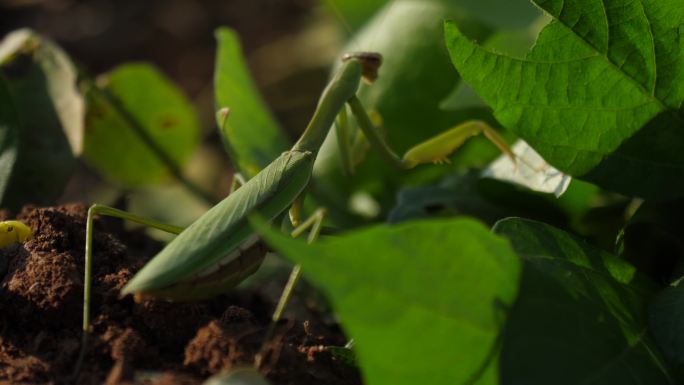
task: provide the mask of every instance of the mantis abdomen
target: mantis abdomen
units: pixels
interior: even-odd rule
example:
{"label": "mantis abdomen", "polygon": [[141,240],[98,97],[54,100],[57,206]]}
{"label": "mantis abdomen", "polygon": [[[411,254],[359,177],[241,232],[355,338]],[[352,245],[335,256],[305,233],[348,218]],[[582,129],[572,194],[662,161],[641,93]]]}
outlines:
{"label": "mantis abdomen", "polygon": [[[248,215],[255,213],[270,222],[298,197],[309,181],[314,158],[312,152],[292,150],[284,153],[257,175],[206,213],[172,241],[135,276],[122,290],[122,294],[137,293],[143,296],[151,296],[176,300],[209,297],[236,285],[259,267],[264,255],[254,256],[245,242],[252,243],[253,232],[247,221]],[[223,273],[222,277],[218,277],[218,272]],[[244,253],[239,252],[242,246]]]}

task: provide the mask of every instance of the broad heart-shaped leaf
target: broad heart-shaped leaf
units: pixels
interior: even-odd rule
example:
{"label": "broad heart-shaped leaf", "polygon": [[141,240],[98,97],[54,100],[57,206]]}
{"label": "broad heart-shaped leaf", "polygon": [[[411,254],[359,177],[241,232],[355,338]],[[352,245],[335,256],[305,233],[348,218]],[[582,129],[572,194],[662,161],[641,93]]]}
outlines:
{"label": "broad heart-shaped leaf", "polygon": [[2,207],[18,210],[23,204],[30,203],[42,205],[51,204],[58,198],[71,175],[75,162],[75,156],[80,153],[82,145],[84,106],[83,100],[76,88],[76,72],[68,56],[55,44],[30,30],[22,29],[8,34],[0,44],[0,71],[4,77],[6,89],[2,96],[4,123],[2,150],[3,164],[0,203]]}
{"label": "broad heart-shaped leaf", "polygon": [[649,323],[656,340],[668,359],[680,367],[684,366],[684,287],[680,279],[671,286],[662,291],[651,303],[649,309]]}
{"label": "broad heart-shaped leaf", "polygon": [[177,167],[181,166],[196,149],[199,141],[199,122],[194,108],[180,90],[157,69],[148,64],[125,64],[102,76],[97,86],[102,89],[88,88],[87,93],[88,101],[84,155],[87,162],[110,180],[123,186],[135,186],[159,183],[169,175],[169,169],[152,150],[138,130],[142,131]]}
{"label": "broad heart-shaped leaf", "polygon": [[216,102],[218,109],[227,107],[231,110],[226,120],[219,113],[217,121],[224,140],[224,145],[236,166],[246,177],[252,177],[290,147],[288,140],[264,103],[251,77],[244,58],[239,41],[234,31],[228,28],[220,28],[215,32],[218,43],[214,81],[214,89]]}
{"label": "broad heart-shaped leaf", "polygon": [[501,384],[541,384],[576,385],[583,384],[671,384],[675,383],[648,331],[646,320],[646,305],[654,293],[653,286],[640,275],[633,266],[611,255],[593,248],[576,238],[562,231],[541,223],[522,219],[511,218],[500,221],[494,228],[494,233],[508,237],[515,251],[525,260],[517,302],[509,313],[500,358]]}
{"label": "broad heart-shaped leaf", "polygon": [[467,383],[496,384],[496,353],[499,347],[498,338],[506,316],[506,309],[514,300],[518,285],[519,261],[507,242],[492,234],[480,223],[470,219],[411,222],[394,226],[377,226],[333,238],[323,239],[311,245],[290,238],[260,225],[258,230],[275,249],[294,262],[301,263],[305,277],[322,289],[331,301],[349,335],[354,338],[358,361],[367,385],[463,384]]}
{"label": "broad heart-shaped leaf", "polygon": [[462,34],[453,22],[446,22],[446,39],[453,63],[465,81],[471,85],[493,109],[497,119],[524,139],[548,161],[560,170],[625,194],[659,198],[684,195],[684,115],[682,105],[684,98],[684,41],[680,37],[684,29],[684,4],[679,0],[535,0],[536,4],[550,14],[553,20],[539,35],[535,46],[524,59],[513,58],[483,49]]}
{"label": "broad heart-shaped leaf", "polygon": [[[412,146],[465,120],[475,118],[492,120],[489,111],[481,109],[454,112],[441,110],[440,103],[452,90],[459,79],[450,63],[442,41],[442,21],[446,18],[456,18],[470,34],[484,39],[491,33],[490,29],[475,20],[471,20],[466,13],[453,4],[432,0],[399,0],[390,2],[351,40],[345,51],[374,51],[383,54],[383,63],[379,70],[379,78],[371,85],[362,85],[358,93],[365,107],[380,114],[388,142],[398,154],[402,154]],[[387,164],[371,149],[352,177],[345,176],[340,166],[339,148],[334,130],[331,130],[316,162],[314,191],[321,204],[329,208],[333,215],[335,209],[347,210],[349,197],[359,190],[369,193],[382,205],[384,210],[388,210],[399,185],[403,185],[406,178],[425,179],[433,178],[448,171],[447,167],[423,166],[409,172],[397,170]],[[492,145],[492,151],[485,155],[494,157],[498,154]]]}

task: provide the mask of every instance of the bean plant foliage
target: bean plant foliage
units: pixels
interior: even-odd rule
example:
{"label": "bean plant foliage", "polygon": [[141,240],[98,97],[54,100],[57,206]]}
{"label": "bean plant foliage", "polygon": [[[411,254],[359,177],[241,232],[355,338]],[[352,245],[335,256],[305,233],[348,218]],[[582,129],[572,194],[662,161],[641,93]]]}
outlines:
{"label": "bean plant foliage", "polygon": [[[681,229],[684,201],[684,0],[489,0],[478,3],[462,0],[347,1],[332,12],[361,31],[350,39],[346,50],[377,50],[386,57],[376,84],[361,86],[359,97],[379,125],[388,143],[400,153],[414,144],[470,118],[486,121],[512,143],[522,139],[546,160],[542,172],[552,168],[574,179],[561,197],[484,176],[482,171],[502,154],[483,138],[474,138],[450,157],[450,165],[428,165],[406,173],[389,168],[369,149],[362,135],[351,132],[352,151],[362,159],[353,175],[345,175],[340,164],[340,139],[332,129],[318,155],[303,212],[325,205],[328,213],[324,234],[313,244],[289,236],[254,214],[248,223],[282,257],[301,266],[305,279],[324,295],[353,344],[329,348],[335,357],[359,368],[365,384],[541,384],[676,384],[684,382],[684,244]],[[51,204],[59,197],[80,160],[109,183],[126,189],[188,181],[180,177],[201,140],[200,120],[193,104],[171,80],[149,63],[125,63],[104,74],[90,75],[51,40],[32,31],[22,30],[8,34],[0,44],[0,204],[13,211],[28,203]],[[220,143],[243,176],[251,178],[294,143],[269,109],[252,78],[236,32],[226,27],[218,29],[214,92]],[[208,379],[211,384],[266,384],[258,372],[241,370]]]}

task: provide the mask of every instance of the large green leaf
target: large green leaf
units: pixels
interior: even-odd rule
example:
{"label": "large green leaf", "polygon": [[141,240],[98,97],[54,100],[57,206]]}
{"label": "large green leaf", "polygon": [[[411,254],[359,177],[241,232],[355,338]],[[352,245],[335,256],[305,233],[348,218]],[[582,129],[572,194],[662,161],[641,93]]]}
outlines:
{"label": "large green leaf", "polygon": [[290,147],[287,139],[265,105],[251,77],[241,50],[240,44],[235,32],[228,28],[221,28],[216,31],[218,46],[214,79],[215,98],[218,108],[229,107],[230,113],[226,120],[219,113],[218,124],[221,130],[226,148],[237,168],[247,177],[252,177]]}
{"label": "large green leaf", "polygon": [[684,41],[680,37],[684,24],[684,8],[680,0],[607,0],[535,0],[536,4],[550,14],[553,20],[539,35],[535,46],[523,60],[485,50],[466,37],[452,21],[446,24],[446,39],[452,60],[461,75],[493,109],[497,120],[527,141],[548,161],[560,170],[623,193],[648,197],[681,196],[684,192],[684,152],[680,150],[684,139],[684,115],[681,108],[684,97]]}
{"label": "large green leaf", "polygon": [[192,105],[176,86],[154,67],[146,64],[125,64],[101,77],[96,89],[92,87],[88,89],[87,125],[84,154],[86,160],[108,179],[122,185],[133,186],[158,183],[169,175],[169,166],[152,149],[150,143],[164,153],[174,167],[178,167],[184,163],[196,149],[199,141],[199,125],[196,113]]}
{"label": "large green leaf", "polygon": [[646,320],[646,305],[653,294],[653,286],[639,274],[633,266],[611,255],[591,247],[580,240],[562,231],[541,223],[522,219],[512,218],[498,222],[493,232],[509,238],[515,250],[525,261],[518,298],[509,315],[500,358],[502,384],[573,384],[674,384],[673,380],[648,331]]}
{"label": "large green leaf", "polygon": [[305,276],[327,293],[349,335],[354,338],[360,366],[368,385],[461,384],[465,383],[496,384],[496,355],[501,328],[506,316],[506,309],[514,300],[518,285],[519,261],[506,242],[490,233],[481,223],[468,219],[413,222],[394,226],[379,226],[320,241],[309,245],[259,226],[259,230],[276,250],[293,261],[301,263]]}
{"label": "large green leaf", "polygon": [[71,175],[75,162],[74,156],[80,153],[82,146],[84,103],[76,88],[77,75],[74,67],[67,55],[55,44],[30,30],[23,29],[8,34],[0,44],[0,70],[4,76],[6,89],[3,93],[2,111],[4,123],[3,137],[2,191],[0,206],[16,210],[26,203],[51,204],[61,193]]}

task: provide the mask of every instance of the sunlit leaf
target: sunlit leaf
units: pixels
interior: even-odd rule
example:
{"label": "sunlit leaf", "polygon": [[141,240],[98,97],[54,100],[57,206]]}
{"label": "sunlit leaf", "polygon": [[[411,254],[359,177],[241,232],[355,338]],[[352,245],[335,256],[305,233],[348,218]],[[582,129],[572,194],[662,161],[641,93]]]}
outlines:
{"label": "sunlit leaf", "polygon": [[228,117],[221,113],[217,115],[218,125],[222,133],[226,149],[239,170],[248,178],[253,176],[290,147],[286,138],[263,101],[252,79],[243,55],[239,41],[234,31],[227,28],[221,28],[216,31],[218,46],[214,79],[214,89],[216,101],[218,108],[229,108]]}
{"label": "sunlit leaf", "polygon": [[684,138],[684,118],[681,108],[684,97],[684,45],[679,37],[684,23],[684,8],[679,0],[637,1],[559,0],[545,1],[535,0],[536,4],[547,12],[554,19],[540,34],[534,47],[523,60],[485,50],[463,35],[455,22],[446,23],[446,40],[454,64],[461,75],[493,109],[497,120],[524,139],[548,161],[560,170],[623,193],[648,197],[681,196],[684,192],[684,153],[680,148]]}
{"label": "sunlit leaf", "polygon": [[[25,203],[50,204],[61,194],[72,172],[75,162],[74,156],[80,153],[82,146],[84,107],[83,99],[76,89],[77,74],[69,58],[57,45],[28,29],[13,31],[0,44],[0,70],[4,76],[6,89],[3,98],[5,121],[14,121],[12,132],[5,131],[4,149],[3,156],[7,163],[3,163],[4,173],[4,189],[1,203],[3,207],[18,209]],[[11,109],[16,111],[16,118],[12,117]]]}
{"label": "sunlit leaf", "polygon": [[169,166],[152,150],[152,146],[158,147],[175,167],[180,167],[196,149],[199,141],[199,124],[194,108],[178,88],[154,67],[146,64],[125,64],[101,77],[96,89],[91,87],[88,91],[87,127],[85,142],[85,159],[108,179],[121,185],[132,186],[160,183],[169,175]]}
{"label": "sunlit leaf", "polygon": [[514,301],[518,283],[519,261],[506,242],[491,233],[478,222],[468,219],[414,222],[393,226],[377,226],[338,237],[325,239],[309,245],[259,225],[259,230],[276,250],[293,261],[301,263],[305,276],[327,294],[347,332],[355,341],[355,349],[366,383],[370,385],[385,384],[399,385],[424,383],[433,385],[471,383],[496,384],[496,355],[500,330],[506,318],[506,310]]}

